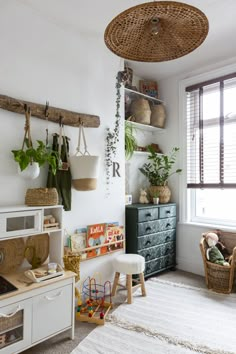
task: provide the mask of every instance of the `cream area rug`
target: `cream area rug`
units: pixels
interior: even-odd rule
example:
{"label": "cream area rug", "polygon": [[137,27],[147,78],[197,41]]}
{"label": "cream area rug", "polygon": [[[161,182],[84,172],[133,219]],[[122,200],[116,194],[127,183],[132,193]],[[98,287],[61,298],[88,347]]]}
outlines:
{"label": "cream area rug", "polygon": [[236,354],[236,294],[224,295],[202,289],[156,279],[152,279],[146,282],[147,297],[138,296],[138,291],[134,296],[134,301],[132,305],[122,304],[112,313],[104,326],[99,326],[86,337],[72,353],[74,354],[87,353],[93,354],[97,353],[106,354],[114,353],[121,354],[141,353],[174,354],[192,354],[196,353],[209,354]]}

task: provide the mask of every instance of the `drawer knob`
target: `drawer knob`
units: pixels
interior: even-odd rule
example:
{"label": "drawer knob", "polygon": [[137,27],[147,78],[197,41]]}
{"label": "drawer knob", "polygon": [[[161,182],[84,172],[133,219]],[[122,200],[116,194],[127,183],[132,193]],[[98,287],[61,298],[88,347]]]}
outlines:
{"label": "drawer knob", "polygon": [[165,252],[165,255],[169,254],[170,250],[168,247]]}
{"label": "drawer knob", "polygon": [[146,217],[151,217],[152,215],[150,212],[148,213],[146,213]]}
{"label": "drawer knob", "polygon": [[166,210],[166,214],[170,214],[170,210]]}
{"label": "drawer knob", "polygon": [[165,240],[165,242],[169,242],[170,240],[170,236],[167,236]]}
{"label": "drawer knob", "polygon": [[168,223],[166,224],[166,228],[170,227],[171,225],[172,224]]}
{"label": "drawer knob", "polygon": [[146,231],[151,231],[152,229],[149,225],[147,228],[146,226]]}
{"label": "drawer knob", "polygon": [[148,261],[150,259],[151,255],[149,254],[148,253],[145,257],[145,260]]}
{"label": "drawer knob", "polygon": [[151,241],[149,240],[147,240],[145,244],[145,246],[151,245]]}

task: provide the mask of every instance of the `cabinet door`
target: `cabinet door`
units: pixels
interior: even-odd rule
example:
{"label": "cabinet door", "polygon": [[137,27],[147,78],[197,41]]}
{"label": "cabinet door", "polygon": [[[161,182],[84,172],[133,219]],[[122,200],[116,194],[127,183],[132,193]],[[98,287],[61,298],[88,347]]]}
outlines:
{"label": "cabinet door", "polygon": [[52,291],[46,292],[33,298],[33,313],[32,336],[32,343],[37,342],[56,333],[72,326],[72,316],[73,306],[72,302],[73,294],[72,295],[73,288],[71,283],[69,285],[56,289]]}
{"label": "cabinet door", "polygon": [[1,354],[10,354],[18,352],[22,350],[31,344],[31,308],[32,304],[31,299],[23,301],[6,306],[0,309],[0,346],[0,350]]}

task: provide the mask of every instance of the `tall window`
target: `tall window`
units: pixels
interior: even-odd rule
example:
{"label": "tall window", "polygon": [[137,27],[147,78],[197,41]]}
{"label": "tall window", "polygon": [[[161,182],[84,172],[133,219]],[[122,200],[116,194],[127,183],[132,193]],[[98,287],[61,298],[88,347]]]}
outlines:
{"label": "tall window", "polygon": [[236,114],[236,73],[188,87],[186,88],[187,102],[187,186],[189,193],[191,204],[191,217],[192,221],[204,221],[222,223],[236,224]]}

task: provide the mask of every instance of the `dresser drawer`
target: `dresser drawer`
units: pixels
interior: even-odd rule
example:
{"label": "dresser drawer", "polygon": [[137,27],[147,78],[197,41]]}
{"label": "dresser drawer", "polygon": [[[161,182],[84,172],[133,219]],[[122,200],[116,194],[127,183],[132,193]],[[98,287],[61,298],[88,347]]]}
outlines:
{"label": "dresser drawer", "polygon": [[161,206],[159,209],[159,218],[161,219],[171,217],[175,217],[176,215],[176,206],[174,205],[170,206]]}
{"label": "dresser drawer", "polygon": [[138,254],[144,257],[146,262],[147,262],[153,259],[172,254],[175,252],[175,243],[173,242],[169,242],[167,243],[142,250],[138,251]]}
{"label": "dresser drawer", "polygon": [[144,209],[139,209],[138,212],[138,222],[143,222],[150,221],[158,219],[159,215],[159,208],[146,208]]}
{"label": "dresser drawer", "polygon": [[140,237],[137,240],[137,246],[138,250],[140,250],[154,246],[168,242],[174,241],[175,239],[175,235],[176,231],[173,229],[171,230],[165,231]]}
{"label": "dresser drawer", "polygon": [[166,230],[170,229],[174,229],[176,226],[176,219],[174,216],[173,218],[169,218],[152,221],[140,223],[138,225],[138,236],[142,236],[148,234],[157,233],[157,232]]}
{"label": "dresser drawer", "polygon": [[174,253],[166,256],[161,257],[150,261],[146,262],[144,275],[146,276],[149,274],[157,272],[165,269],[172,266],[175,266],[175,255]]}

